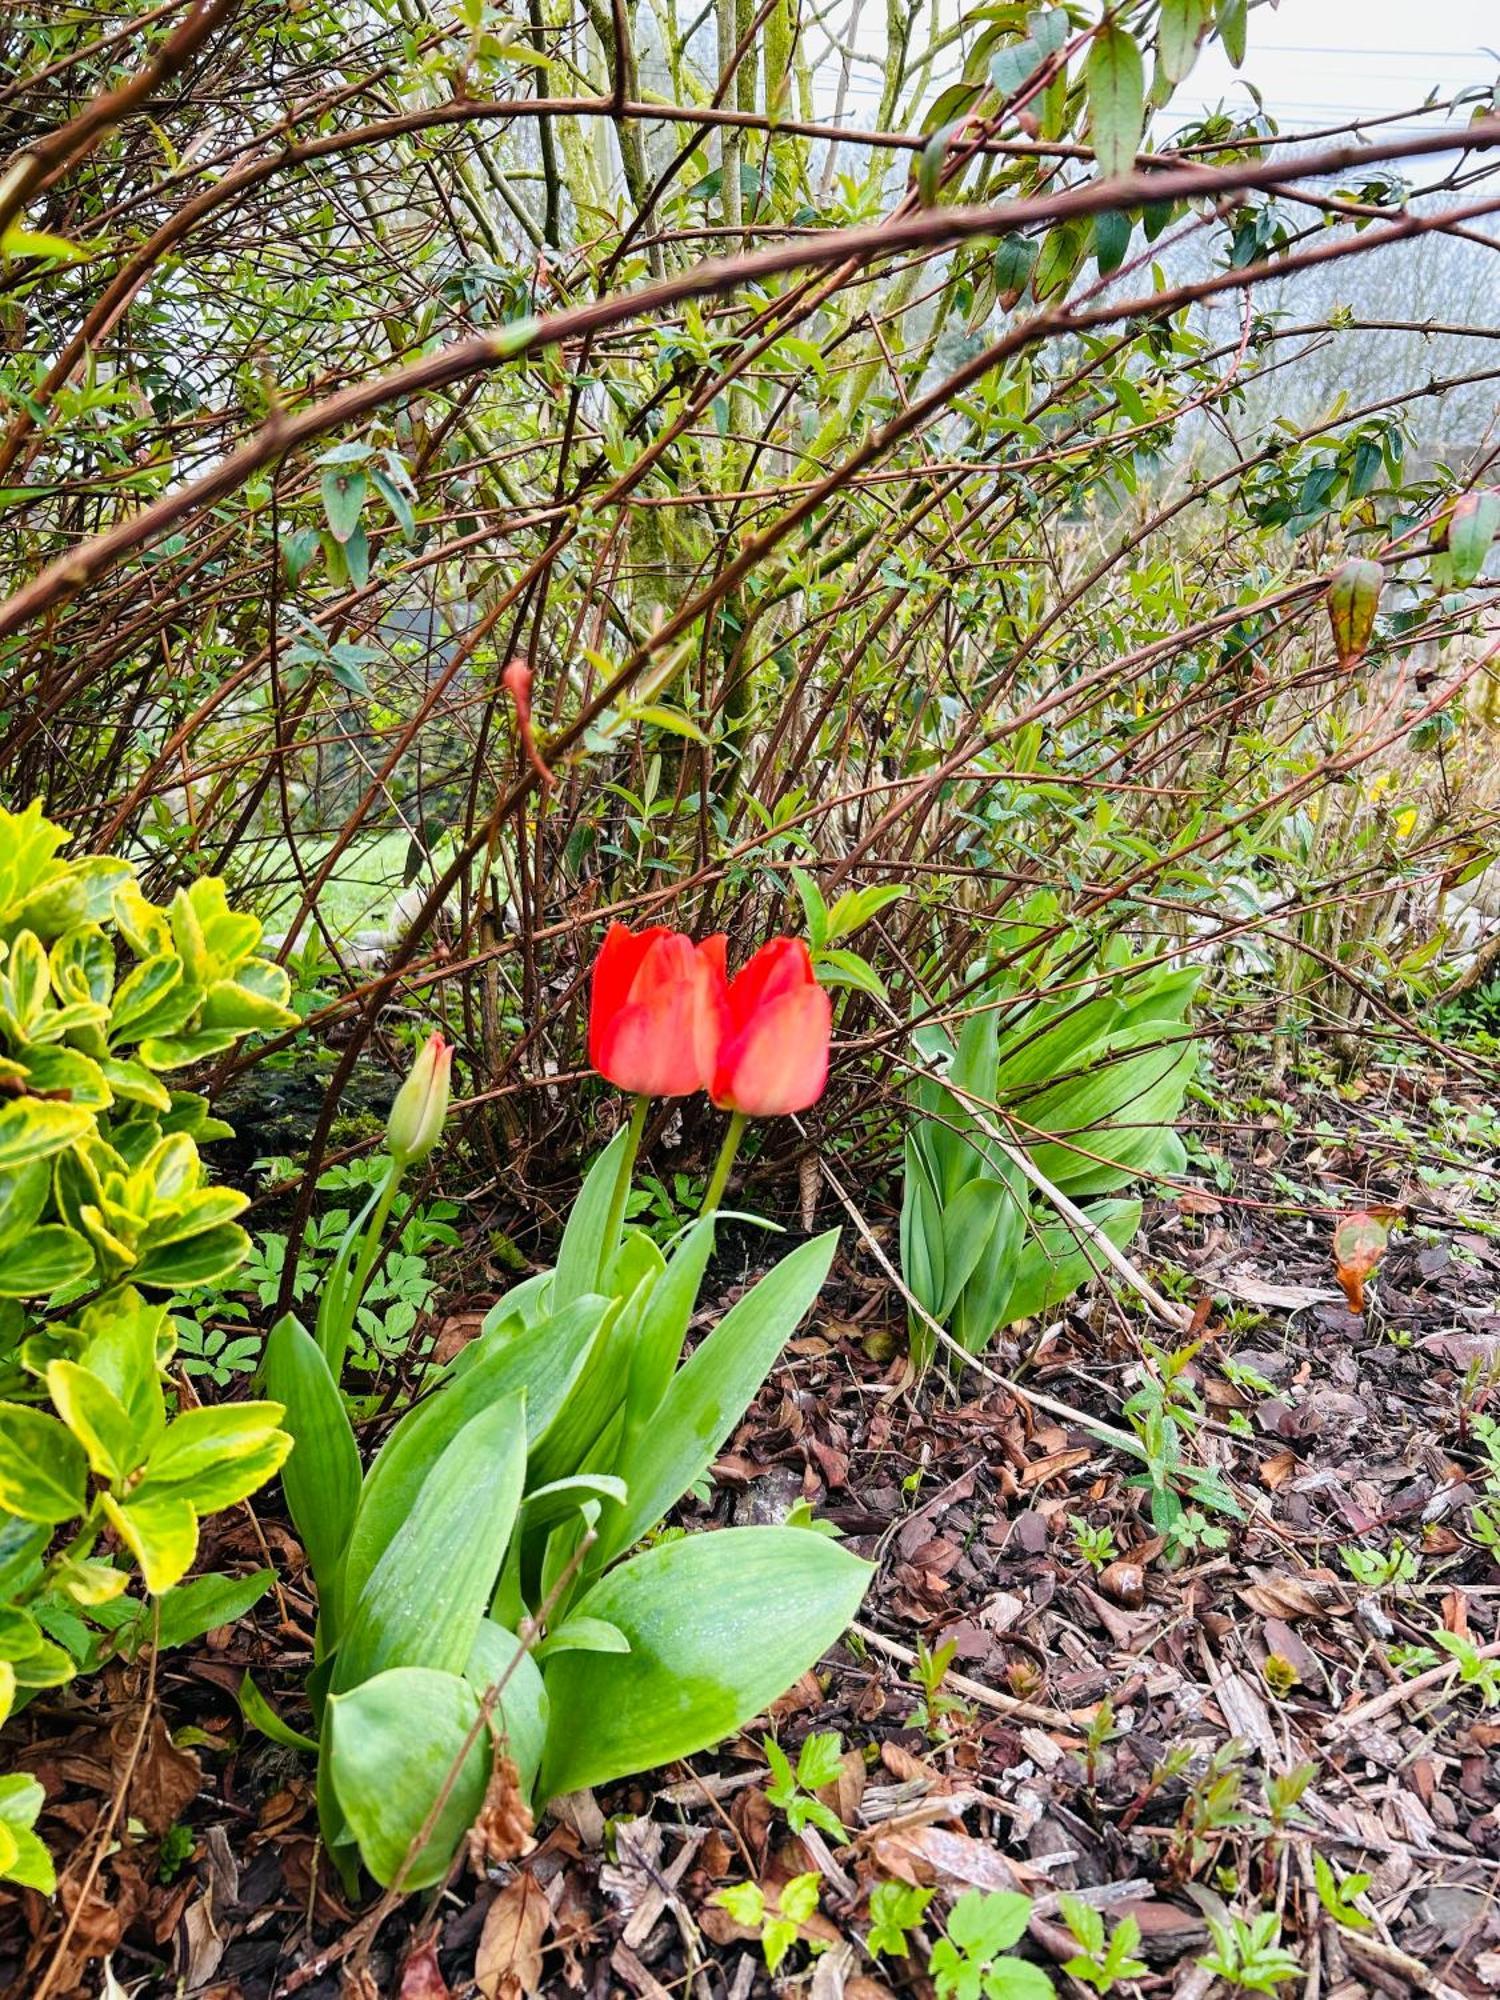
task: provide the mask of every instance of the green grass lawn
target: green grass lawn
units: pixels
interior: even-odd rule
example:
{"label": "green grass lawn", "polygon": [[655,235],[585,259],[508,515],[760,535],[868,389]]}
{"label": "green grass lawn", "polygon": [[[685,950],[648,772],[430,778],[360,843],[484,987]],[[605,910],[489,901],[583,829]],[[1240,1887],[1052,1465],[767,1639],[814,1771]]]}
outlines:
{"label": "green grass lawn", "polygon": [[[319,893],[318,906],[325,923],[336,936],[344,939],[360,931],[387,931],[392,903],[402,894],[411,838],[402,830],[356,839],[342,855],[334,873]],[[286,841],[278,837],[252,837],[241,843],[235,855],[235,882],[238,895],[259,914],[272,935],[285,927],[300,903],[302,892]],[[310,837],[297,843],[303,868],[311,877],[331,849],[331,839]]]}

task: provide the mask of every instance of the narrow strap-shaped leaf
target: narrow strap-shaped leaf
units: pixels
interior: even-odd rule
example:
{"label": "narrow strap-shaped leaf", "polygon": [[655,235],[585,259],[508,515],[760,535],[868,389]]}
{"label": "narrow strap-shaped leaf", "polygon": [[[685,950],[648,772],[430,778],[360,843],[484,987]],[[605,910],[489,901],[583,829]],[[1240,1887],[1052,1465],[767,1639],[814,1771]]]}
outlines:
{"label": "narrow strap-shaped leaf", "polygon": [[375,1673],[399,1666],[429,1666],[458,1674],[464,1667],[506,1553],[521,1497],[525,1468],[525,1393],[517,1390],[471,1419],[448,1444],[420,1487],[409,1513],[358,1591],[346,1591],[346,1627],[333,1667],[332,1693],[344,1693]]}
{"label": "narrow strap-shaped leaf", "polygon": [[358,1450],[341,1393],[315,1340],[291,1314],[276,1323],[268,1340],[264,1366],[266,1386],[285,1411],[282,1422],[295,1441],[281,1473],[289,1511],[310,1562],[319,1594],[319,1650],[335,1644],[340,1624],[339,1575],[360,1495],[361,1471]]}
{"label": "narrow strap-shaped leaf", "polygon": [[597,1554],[600,1560],[629,1547],[652,1527],[705,1470],[740,1419],[786,1343],[817,1296],[831,1264],[840,1233],[833,1230],[795,1249],[734,1305],[673,1378],[650,1425],[616,1467],[630,1491],[629,1505],[606,1522]]}
{"label": "narrow strap-shaped leaf", "polygon": [[573,1205],[559,1250],[553,1281],[552,1304],[557,1310],[579,1297],[600,1290],[601,1276],[614,1256],[615,1243],[605,1241],[621,1160],[627,1141],[627,1128],[622,1127],[592,1166]]}

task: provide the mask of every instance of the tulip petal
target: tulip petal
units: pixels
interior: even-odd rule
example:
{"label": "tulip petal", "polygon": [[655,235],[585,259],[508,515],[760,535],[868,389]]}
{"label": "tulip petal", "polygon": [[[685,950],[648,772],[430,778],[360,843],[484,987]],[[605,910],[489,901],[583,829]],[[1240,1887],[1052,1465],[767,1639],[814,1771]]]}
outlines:
{"label": "tulip petal", "polygon": [[644,959],[658,939],[670,935],[664,927],[651,927],[637,935],[620,923],[612,923],[595,960],[592,979],[589,1033],[589,1055],[592,1066],[606,1074],[602,1056],[606,1031],[610,1022],[628,1002],[632,985]]}
{"label": "tulip petal", "polygon": [[606,938],[596,965],[590,1016],[590,1058],[594,1067],[624,1090],[655,1096],[684,1096],[708,1085],[727,1022],[722,937],[697,946],[686,936],[658,926],[636,935],[616,925]]}
{"label": "tulip petal", "polygon": [[721,1051],[711,1093],[717,1106],[755,1116],[778,1116],[801,1110],[816,1102],[826,1086],[832,1003],[826,991],[816,984],[799,985],[758,1007],[752,1019],[728,1040]]}
{"label": "tulip petal", "polygon": [[782,993],[816,985],[807,945],[801,939],[777,938],[762,946],[729,985],[727,1002],[735,1031],[745,1028],[759,1008]]}

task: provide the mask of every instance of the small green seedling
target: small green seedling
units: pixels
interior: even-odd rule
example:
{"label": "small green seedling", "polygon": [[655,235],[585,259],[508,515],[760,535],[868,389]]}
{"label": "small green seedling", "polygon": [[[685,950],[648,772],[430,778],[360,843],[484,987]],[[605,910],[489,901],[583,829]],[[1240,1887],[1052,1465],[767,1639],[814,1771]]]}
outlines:
{"label": "small green seedling", "polygon": [[[758,1933],[768,1973],[776,1975],[790,1947],[797,1942],[801,1926],[815,1914],[819,1902],[820,1875],[815,1871],[790,1878],[782,1885],[773,1911],[760,1885],[750,1882],[732,1885],[719,1892],[714,1899],[740,1926]],[[825,1948],[825,1940],[807,1940],[814,1954]]]}
{"label": "small green seedling", "polygon": [[1355,1906],[1355,1899],[1369,1889],[1373,1877],[1366,1873],[1353,1873],[1340,1878],[1322,1855],[1314,1852],[1313,1859],[1316,1890],[1321,1907],[1336,1923],[1351,1930],[1364,1931],[1372,1928],[1372,1920]]}
{"label": "small green seedling", "polygon": [[926,1910],[935,1890],[895,1881],[882,1881],[871,1891],[869,1901],[870,1930],[866,1942],[866,1948],[872,1958],[880,1956],[905,1957],[910,1955],[909,1933],[920,1929]]}
{"label": "small green seedling", "polygon": [[1419,1562],[1417,1554],[1398,1535],[1387,1552],[1365,1550],[1353,1544],[1342,1545],[1339,1552],[1353,1580],[1365,1590],[1380,1591],[1400,1586],[1412,1580],[1418,1574]]}
{"label": "small green seedling", "polygon": [[1118,1549],[1109,1526],[1096,1527],[1087,1522],[1082,1516],[1074,1514],[1068,1516],[1068,1524],[1072,1532],[1073,1546],[1080,1559],[1097,1573],[1118,1557]]}
{"label": "small green seedling", "polygon": [[762,1748],[772,1772],[772,1780],[766,1787],[766,1798],[783,1812],[792,1833],[801,1834],[810,1824],[818,1828],[836,1843],[846,1843],[849,1837],[835,1811],[811,1794],[838,1781],[844,1751],[839,1734],[828,1732],[810,1734],[801,1747],[795,1772],[785,1754],[770,1736],[762,1740]]}
{"label": "small green seedling", "polygon": [[1081,1950],[1062,1966],[1065,1973],[1106,1995],[1121,1980],[1137,1978],[1148,1970],[1146,1962],[1135,1955],[1141,1940],[1140,1923],[1132,1916],[1123,1917],[1107,1936],[1103,1914],[1076,1896],[1064,1895],[1059,1898],[1059,1909],[1067,1928]]}
{"label": "small green seedling", "polygon": [[1016,1892],[971,1890],[955,1901],[946,1923],[946,1935],[933,1946],[928,1966],[938,2000],[1053,2000],[1056,1991],[1048,1974],[1039,1967],[1005,1954],[1025,1933],[1032,1909],[1031,1899]]}
{"label": "small green seedling", "polygon": [[1214,1951],[1199,1960],[1200,1968],[1216,1975],[1237,1991],[1272,1995],[1278,1986],[1302,1976],[1301,1967],[1280,1944],[1280,1918],[1273,1912],[1261,1912],[1248,1921],[1235,1915],[1223,1920],[1209,1915],[1206,1920],[1214,1940]]}
{"label": "small green seedling", "polygon": [[940,1731],[945,1716],[967,1714],[967,1705],[960,1699],[944,1694],[942,1690],[956,1653],[956,1641],[948,1640],[931,1649],[919,1638],[916,1657],[908,1676],[922,1690],[922,1698],[907,1719],[910,1726],[922,1729],[930,1734]]}

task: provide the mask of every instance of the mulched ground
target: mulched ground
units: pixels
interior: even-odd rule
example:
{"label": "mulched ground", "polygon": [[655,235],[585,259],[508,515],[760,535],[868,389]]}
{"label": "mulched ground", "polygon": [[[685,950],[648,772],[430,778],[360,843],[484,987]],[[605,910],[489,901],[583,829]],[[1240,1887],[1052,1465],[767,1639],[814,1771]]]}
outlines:
{"label": "mulched ground", "polygon": [[[822,1904],[776,1984],[824,2000],[930,1992],[920,1957],[874,1962],[862,1948],[868,1887],[885,1876],[938,1887],[1023,1888],[1037,1899],[1026,1951],[1055,1970],[1074,1950],[1055,1913],[1060,1890],[1140,1921],[1149,1973],[1127,1990],[1200,1999],[1214,1984],[1195,1962],[1211,1939],[1206,1918],[1237,1898],[1278,1910],[1310,2000],[1375,1993],[1479,1996],[1500,1988],[1500,1714],[1431,1641],[1438,1626],[1499,1661],[1500,1566],[1469,1532],[1486,1462],[1474,1419],[1500,1407],[1500,1243],[1480,1230],[1495,1160],[1476,1156],[1469,1179],[1422,1186],[1388,1128],[1393,1103],[1411,1130],[1449,1130],[1452,1106],[1496,1101],[1462,1074],[1299,1107],[1296,1138],[1263,1116],[1206,1135],[1226,1165],[1199,1195],[1154,1205],[1134,1258],[1187,1305],[1215,1297],[1189,1377],[1206,1413],[1190,1455],[1219,1468],[1244,1511],[1168,1567],[1125,1456],[1102,1445],[1086,1419],[1118,1425],[1148,1342],[1175,1344],[1123,1290],[1098,1288],[989,1365],[1049,1404],[977,1375],[909,1383],[900,1302],[868,1254],[846,1266],[716,1468],[716,1499],[696,1524],[773,1520],[804,1496],[880,1567],[857,1634],[779,1704],[771,1721],[791,1752],[810,1731],[837,1731],[846,1749],[839,1783],[824,1792],[852,1839],[793,1838],[766,1798],[760,1728],[688,1765],[572,1801],[521,1862],[462,1876],[434,1908],[414,1897],[369,1940],[318,1862],[309,1764],[243,1729],[233,1692],[246,1668],[293,1722],[313,1624],[298,1549],[272,1507],[228,1520],[204,1557],[218,1567],[263,1563],[262,1535],[287,1584],[251,1618],[145,1673],[118,1667],[27,1712],[24,1760],[48,1789],[42,1830],[67,1868],[60,1907],[24,1894],[0,1909],[0,1983],[31,2000],[70,1921],[50,1994],[125,1993],[261,1996],[619,1994],[737,2000],[772,1991],[755,1941],[711,1900],[725,1883],[822,1873]],[[1317,1187],[1329,1205],[1407,1204],[1365,1318],[1350,1315],[1332,1281],[1328,1221],[1289,1212],[1287,1186]],[[1368,1930],[1341,1928],[1319,1911],[1312,1855],[1370,1877]],[[1416,1576],[1385,1589],[1357,1585],[1339,1549],[1391,1550],[1398,1536],[1418,1555]],[[922,1715],[910,1655],[950,1639],[957,1649],[932,1715]],[[81,1897],[101,1822],[130,1770],[114,1847]],[[1073,1521],[1112,1531],[1115,1559],[1093,1567],[1079,1555]],[[1390,1663],[1401,1645],[1432,1647],[1439,1665],[1414,1676]],[[721,1273],[722,1308],[754,1272]],[[1295,1795],[1272,1824],[1276,1781]]]}

